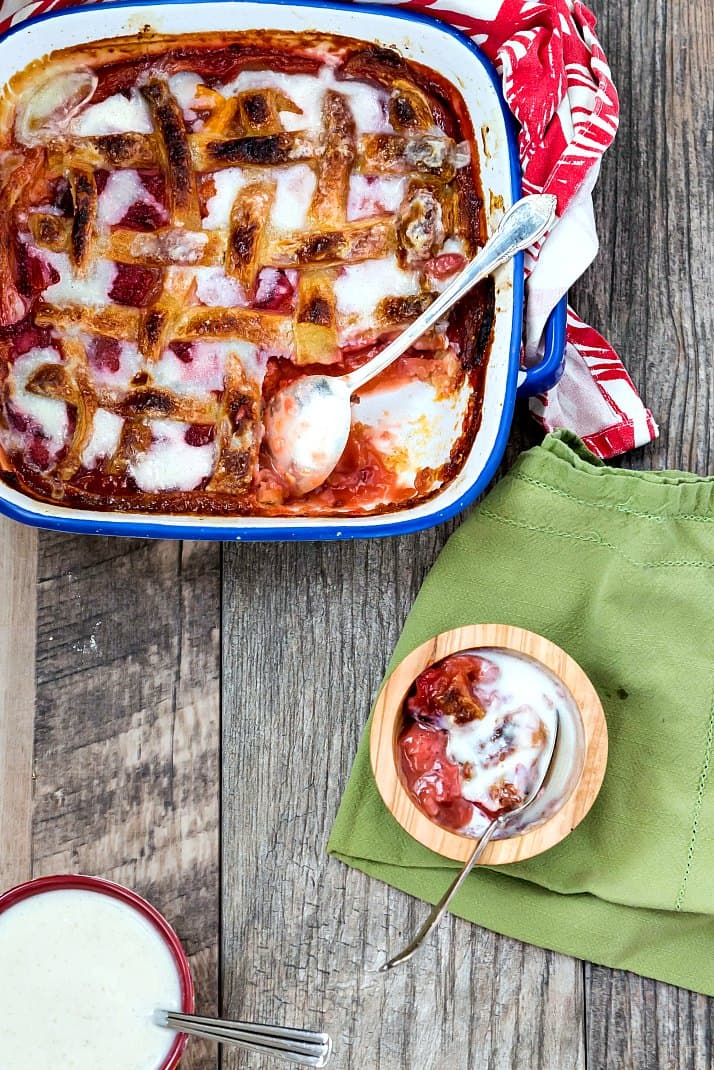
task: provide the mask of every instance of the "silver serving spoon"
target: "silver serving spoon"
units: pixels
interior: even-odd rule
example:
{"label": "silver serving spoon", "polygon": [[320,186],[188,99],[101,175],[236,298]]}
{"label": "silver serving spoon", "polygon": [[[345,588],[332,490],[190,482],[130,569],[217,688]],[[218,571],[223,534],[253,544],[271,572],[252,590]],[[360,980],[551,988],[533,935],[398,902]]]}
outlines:
{"label": "silver serving spoon", "polygon": [[260,1025],[255,1023],[221,1020],[173,1011],[157,1010],[154,1015],[155,1024],[180,1032],[212,1040],[264,1055],[268,1055],[304,1066],[319,1068],[325,1067],[332,1053],[332,1040],[326,1033],[280,1026]]}
{"label": "silver serving spoon", "polygon": [[462,869],[446,891],[439,902],[435,905],[424,923],[410,943],[398,954],[380,966],[380,972],[386,971],[410,959],[420,947],[425,939],[436,926],[448,908],[452,900],[471,872],[498,828],[506,824],[522,814],[537,798],[551,770],[555,753],[559,727],[559,714],[556,708],[553,728],[545,759],[541,762],[540,775],[522,803],[517,807],[496,816],[486,828],[479,840],[475,841],[473,850]]}
{"label": "silver serving spoon", "polygon": [[295,495],[303,495],[320,486],[335,468],[345,448],[351,425],[351,398],[353,394],[397,359],[423,334],[438,322],[454,303],[499,266],[540,238],[551,225],[555,216],[557,200],[551,195],[532,195],[517,201],[503,217],[497,229],[478,254],[452,281],[427,309],[396,338],[371,360],[351,373],[342,376],[312,375],[298,379],[276,393],[267,406],[264,422],[267,445],[276,471],[286,479]]}

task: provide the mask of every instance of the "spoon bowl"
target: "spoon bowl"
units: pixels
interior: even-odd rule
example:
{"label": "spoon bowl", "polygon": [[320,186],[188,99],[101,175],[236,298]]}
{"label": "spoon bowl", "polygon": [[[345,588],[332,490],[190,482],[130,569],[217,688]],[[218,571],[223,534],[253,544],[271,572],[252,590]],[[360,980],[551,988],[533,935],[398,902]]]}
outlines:
{"label": "spoon bowl", "polygon": [[351,393],[345,378],[336,376],[312,375],[296,380],[276,393],[268,404],[264,418],[265,430],[273,463],[296,496],[303,496],[321,485],[336,465],[346,445],[351,425]]}

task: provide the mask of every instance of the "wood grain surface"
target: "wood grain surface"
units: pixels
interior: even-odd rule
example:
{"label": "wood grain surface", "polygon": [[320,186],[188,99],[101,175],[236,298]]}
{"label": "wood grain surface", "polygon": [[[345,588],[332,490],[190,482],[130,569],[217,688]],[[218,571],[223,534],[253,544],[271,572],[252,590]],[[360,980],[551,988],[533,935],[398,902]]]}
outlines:
{"label": "wood grain surface", "polygon": [[[218,849],[219,791],[220,549],[217,545],[42,535],[38,580],[37,711],[35,729],[35,791],[32,844],[34,876],[60,872],[82,872],[106,877],[135,889],[161,910],[177,931],[191,959],[199,1009],[214,1014],[218,1003],[219,866]],[[216,1064],[215,1050],[192,1041],[183,1067],[207,1070]]]}
{"label": "wood grain surface", "polygon": [[0,890],[29,879],[31,872],[31,834],[33,786],[32,765],[35,694],[34,666],[36,633],[37,533],[2,518],[0,522]]}
{"label": "wood grain surface", "polygon": [[[424,916],[425,906],[326,857],[325,846],[366,716],[409,607],[451,529],[388,541],[347,544],[200,546],[40,535],[38,556],[34,534],[4,523],[0,527],[0,870],[4,885],[33,873],[86,869],[128,883],[151,898],[176,926],[192,957],[202,1009],[328,1028],[336,1039],[334,1070],[633,1070],[714,1070],[714,1002],[701,996],[529,947],[449,917],[415,962],[377,982],[375,966]],[[658,443],[623,460],[631,468],[681,467],[714,475],[714,345],[712,236],[714,220],[714,5],[671,0],[631,0],[607,5],[599,0],[600,34],[621,92],[622,120],[617,144],[605,158],[595,197],[601,240],[600,259],[572,294],[577,311],[614,341],[662,428]],[[520,407],[506,463],[538,437]],[[192,1042],[186,1070],[215,1069],[216,1053]],[[226,1051],[223,1067],[268,1070],[274,1062]],[[36,636],[36,681],[31,669]]]}
{"label": "wood grain surface", "polygon": [[[660,425],[661,436],[653,445],[622,460],[626,466],[645,469],[680,468],[714,476],[714,314],[710,295],[714,292],[714,70],[714,3],[689,4],[679,0],[631,0],[623,4],[598,4],[599,29],[621,96],[621,126],[615,146],[605,158],[594,198],[602,247],[596,267],[574,288],[573,303],[584,318],[607,332]],[[666,985],[597,966],[585,967],[588,1067],[594,1070],[713,1070],[714,1001]]]}

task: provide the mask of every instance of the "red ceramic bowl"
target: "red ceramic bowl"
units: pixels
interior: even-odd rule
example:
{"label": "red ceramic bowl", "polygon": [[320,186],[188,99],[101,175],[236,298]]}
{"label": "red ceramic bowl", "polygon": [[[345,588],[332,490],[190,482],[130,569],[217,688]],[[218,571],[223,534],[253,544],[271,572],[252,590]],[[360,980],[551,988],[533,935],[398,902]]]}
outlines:
{"label": "red ceramic bowl", "polygon": [[[160,934],[172,955],[180,978],[182,1010],[186,1013],[193,1013],[195,1009],[195,996],[188,958],[176,934],[164,917],[149,903],[131,890],[115,883],[97,877],[70,874],[43,877],[21,884],[0,895],[0,914],[23,900],[38,894],[56,890],[77,889],[100,893],[122,901],[132,907],[151,923]],[[166,1057],[156,1070],[174,1070],[181,1058],[188,1039],[185,1034],[177,1034],[174,1042]]]}

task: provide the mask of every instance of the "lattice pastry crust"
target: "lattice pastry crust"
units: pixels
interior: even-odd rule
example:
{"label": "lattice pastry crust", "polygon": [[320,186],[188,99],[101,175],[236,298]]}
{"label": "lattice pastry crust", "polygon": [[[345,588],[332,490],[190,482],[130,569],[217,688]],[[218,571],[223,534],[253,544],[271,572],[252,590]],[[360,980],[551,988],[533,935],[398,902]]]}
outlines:
{"label": "lattice pastry crust", "polygon": [[253,32],[114,40],[59,52],[15,77],[0,100],[0,434],[6,477],[35,495],[83,507],[212,514],[357,513],[410,505],[441,487],[460,468],[478,424],[482,373],[493,320],[493,287],[484,284],[452,317],[357,398],[353,431],[342,461],[326,485],[303,500],[292,500],[261,446],[264,401],[283,383],[317,367],[338,374],[360,364],[422,310],[483,239],[484,224],[473,134],[459,94],[440,77],[392,52],[333,35]]}

